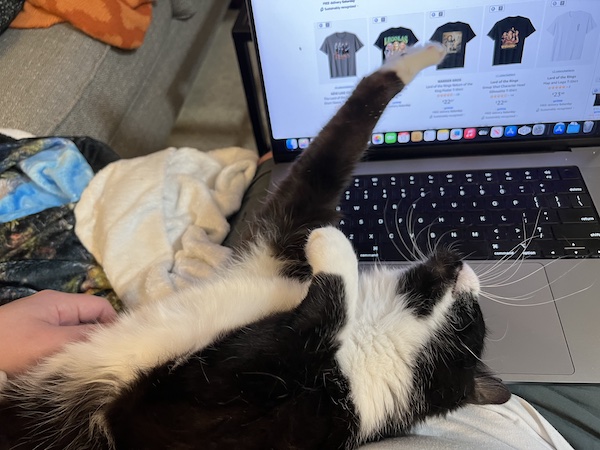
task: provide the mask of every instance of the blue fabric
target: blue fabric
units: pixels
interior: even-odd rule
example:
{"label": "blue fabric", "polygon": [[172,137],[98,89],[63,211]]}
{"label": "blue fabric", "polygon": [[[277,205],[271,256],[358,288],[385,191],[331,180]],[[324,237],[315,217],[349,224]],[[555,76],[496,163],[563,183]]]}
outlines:
{"label": "blue fabric", "polygon": [[68,139],[58,138],[45,138],[30,142],[22,147],[11,149],[15,161],[15,165],[2,174],[0,189],[0,223],[6,222],[37,213],[49,208],[59,206],[78,201],[81,194],[94,175],[93,171],[74,143]]}

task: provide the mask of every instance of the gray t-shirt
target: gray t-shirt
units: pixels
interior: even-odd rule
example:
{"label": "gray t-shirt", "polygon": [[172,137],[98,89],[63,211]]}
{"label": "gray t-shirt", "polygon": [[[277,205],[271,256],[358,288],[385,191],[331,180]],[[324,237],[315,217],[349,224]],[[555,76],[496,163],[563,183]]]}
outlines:
{"label": "gray t-shirt", "polygon": [[364,46],[355,34],[347,32],[333,33],[325,39],[320,49],[323,52],[328,56],[330,72],[330,77],[333,78],[356,76],[356,52]]}

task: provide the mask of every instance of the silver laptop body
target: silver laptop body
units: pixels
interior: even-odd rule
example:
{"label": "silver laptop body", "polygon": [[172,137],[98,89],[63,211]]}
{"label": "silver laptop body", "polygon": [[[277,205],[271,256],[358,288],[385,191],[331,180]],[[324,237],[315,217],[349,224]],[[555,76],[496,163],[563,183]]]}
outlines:
{"label": "silver laptop body", "polygon": [[[360,164],[356,174],[374,177],[392,174],[439,174],[481,170],[507,173],[513,170],[578,167],[592,202],[587,219],[591,227],[598,223],[597,207],[600,203],[600,0],[504,0],[497,2],[477,0],[399,2],[390,0],[277,0],[249,0],[248,4],[261,75],[273,153],[277,163],[273,178],[275,183],[287,166],[309,143],[349,94],[360,78],[380,66],[387,56],[409,45],[419,45],[431,39],[446,44],[450,57],[440,66],[426,69],[391,103],[373,133],[368,160]],[[484,361],[506,381],[600,383],[600,259],[596,245],[600,235],[592,231],[587,242],[592,248],[577,250],[578,241],[561,240],[565,248],[560,257],[529,257],[523,261],[493,259],[469,261],[482,278],[485,291],[495,298],[479,300],[490,331]],[[408,264],[404,261],[384,261],[379,264]]]}

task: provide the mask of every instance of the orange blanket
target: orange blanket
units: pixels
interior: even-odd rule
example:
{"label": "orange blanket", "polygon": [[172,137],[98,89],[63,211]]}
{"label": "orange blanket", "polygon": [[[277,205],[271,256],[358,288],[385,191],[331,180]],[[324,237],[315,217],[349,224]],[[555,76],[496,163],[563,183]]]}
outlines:
{"label": "orange blanket", "polygon": [[152,0],[26,0],[23,9],[9,25],[13,28],[46,28],[58,23],[67,22],[87,34],[101,41],[123,49],[134,49],[141,45],[151,20],[152,10]]}

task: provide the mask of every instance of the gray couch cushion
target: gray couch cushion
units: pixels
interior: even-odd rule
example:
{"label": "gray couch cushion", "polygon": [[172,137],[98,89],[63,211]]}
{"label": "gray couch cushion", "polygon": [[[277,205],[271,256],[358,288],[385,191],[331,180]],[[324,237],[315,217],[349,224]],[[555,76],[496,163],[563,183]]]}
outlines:
{"label": "gray couch cushion", "polygon": [[41,30],[7,30],[0,38],[0,78],[6,91],[0,98],[0,128],[17,128],[39,135],[88,135],[107,143],[123,156],[134,156],[160,149],[164,144],[208,43],[227,6],[226,2],[219,0],[202,0],[197,2],[197,11],[187,20],[174,20],[171,1],[156,1],[152,22],[142,46],[134,51],[119,50],[95,40],[64,24]]}
{"label": "gray couch cushion", "polygon": [[109,51],[108,46],[92,39],[81,38],[84,36],[67,25],[58,25],[45,30],[8,30],[0,37],[0,78],[7,92],[0,97],[0,127],[20,128],[38,135],[50,134],[65,117],[77,102],[80,95],[94,78],[95,74]]}
{"label": "gray couch cushion", "polygon": [[171,0],[173,11],[173,17],[180,19],[187,19],[191,17],[197,11],[198,7],[198,2],[191,0]]}

